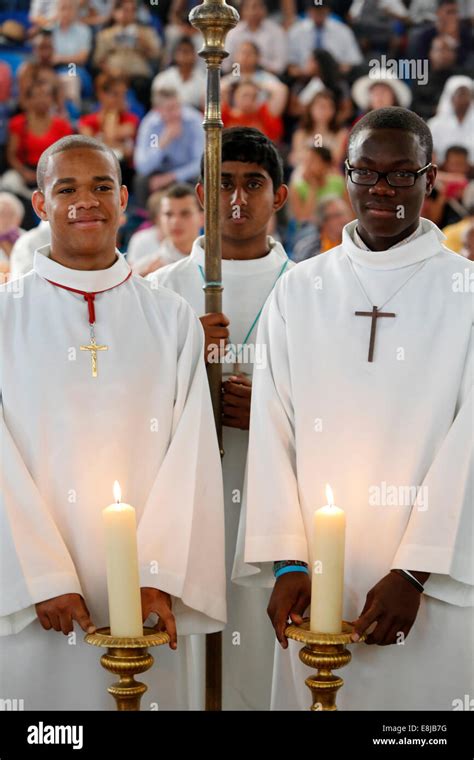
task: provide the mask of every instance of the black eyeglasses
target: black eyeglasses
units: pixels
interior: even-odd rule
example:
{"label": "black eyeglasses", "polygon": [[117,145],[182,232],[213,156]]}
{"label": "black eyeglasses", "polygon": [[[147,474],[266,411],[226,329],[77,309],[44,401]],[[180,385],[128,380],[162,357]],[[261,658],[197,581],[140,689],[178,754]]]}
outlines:
{"label": "black eyeglasses", "polygon": [[409,187],[413,186],[418,178],[433,165],[430,163],[415,172],[403,170],[384,172],[380,172],[364,168],[357,168],[351,167],[346,158],[345,165],[346,171],[352,182],[358,185],[372,186],[376,185],[380,178],[384,178],[391,187]]}

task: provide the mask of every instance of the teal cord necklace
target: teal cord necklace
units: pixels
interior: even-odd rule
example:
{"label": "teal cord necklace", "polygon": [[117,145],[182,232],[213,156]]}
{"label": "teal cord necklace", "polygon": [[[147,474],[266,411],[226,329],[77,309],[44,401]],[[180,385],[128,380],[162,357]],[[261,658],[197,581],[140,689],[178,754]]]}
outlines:
{"label": "teal cord necklace", "polygon": [[[257,323],[261,314],[267,299],[265,299],[255,318],[252,322],[242,343],[236,354],[236,360],[234,363],[234,372],[236,375],[239,371],[239,361],[243,347],[245,346]],[[288,258],[284,263],[279,272],[268,294],[267,298],[270,295],[279,279],[284,272],[289,262]],[[216,284],[214,283],[206,283],[204,268],[199,264],[198,266],[202,279],[205,284]]]}

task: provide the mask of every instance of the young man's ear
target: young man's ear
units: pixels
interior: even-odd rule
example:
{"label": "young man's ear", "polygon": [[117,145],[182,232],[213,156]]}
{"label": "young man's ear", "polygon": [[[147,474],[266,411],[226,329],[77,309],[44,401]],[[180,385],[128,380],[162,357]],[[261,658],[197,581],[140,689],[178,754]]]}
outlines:
{"label": "young man's ear", "polygon": [[39,218],[43,221],[47,221],[48,217],[45,208],[45,197],[43,191],[36,189],[32,195],[31,202],[34,209]]}
{"label": "young man's ear", "polygon": [[437,174],[438,170],[438,166],[436,164],[432,164],[432,166],[427,171],[426,194],[428,197],[431,193],[435,184]]}
{"label": "young man's ear", "polygon": [[120,197],[120,205],[122,213],[125,213],[128,204],[129,194],[128,189],[126,185],[122,184],[120,187],[119,193]]}
{"label": "young man's ear", "polygon": [[198,182],[195,186],[195,192],[200,206],[203,211],[204,209],[204,185],[202,182]]}
{"label": "young man's ear", "polygon": [[283,207],[287,200],[289,190],[287,184],[282,184],[276,191],[274,194],[274,201],[273,205],[274,211],[278,211],[279,209]]}

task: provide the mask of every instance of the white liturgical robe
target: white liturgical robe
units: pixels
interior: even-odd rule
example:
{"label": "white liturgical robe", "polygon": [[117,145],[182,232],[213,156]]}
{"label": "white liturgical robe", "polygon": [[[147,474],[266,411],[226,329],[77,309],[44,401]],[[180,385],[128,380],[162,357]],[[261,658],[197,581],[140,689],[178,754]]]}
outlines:
{"label": "white liturgical robe", "polygon": [[[423,219],[420,236],[382,253],[363,250],[352,240],[357,221],[345,226],[341,245],[296,267],[278,283],[262,314],[257,341],[267,345],[268,365],[255,374],[249,444],[245,555],[241,559],[241,581],[273,584],[269,571],[273,560],[292,559],[312,563],[312,517],[315,509],[325,505],[325,483],[332,485],[336,503],[346,513],[344,620],[353,621],[361,614],[368,591],[393,568],[430,572],[417,618],[407,638],[391,646],[351,644],[352,663],[340,673],[346,681],[337,698],[339,708],[367,710],[460,710],[467,694],[473,695],[473,572],[472,403],[472,343],[474,266],[442,246],[443,235],[433,223]],[[310,693],[303,681],[312,671],[297,658],[301,646],[290,640],[288,651],[277,645],[271,706],[275,709],[309,709]],[[371,318],[355,315],[355,311],[370,311],[374,303],[397,316],[378,319],[373,362],[367,361]]]}
{"label": "white liturgical robe", "polygon": [[[254,588],[243,588],[231,582],[232,570],[240,519],[248,443],[248,431],[223,427],[223,467],[225,502],[227,593],[228,623],[223,635],[223,710],[268,710],[270,702],[271,680],[273,654],[273,630],[265,612],[269,596],[268,589]],[[239,370],[250,376],[267,360],[256,341],[257,321],[244,346],[244,340],[277,280],[292,266],[281,244],[269,236],[267,240],[269,253],[261,258],[248,260],[222,260],[223,310],[230,321],[230,349],[227,357],[229,361],[223,363],[223,380],[234,374],[234,359],[239,352]],[[190,256],[185,260],[157,270],[148,278],[175,291],[187,300],[199,316],[204,315],[204,237],[195,240]]]}
{"label": "white liturgical robe", "polygon": [[[121,484],[123,500],[136,508],[141,586],[153,586],[171,594],[179,635],[176,653],[165,646],[152,650],[157,662],[142,678],[150,687],[142,701],[142,709],[186,709],[193,707],[204,684],[196,681],[189,634],[221,630],[226,620],[222,474],[203,355],[203,328],[187,303],[165,288],[152,288],[149,282],[130,274],[130,267],[119,252],[114,265],[101,271],[81,271],[65,267],[50,259],[48,245],[36,252],[33,271],[2,288],[0,299],[2,430],[0,540],[0,699],[23,699],[25,709],[116,709],[105,688],[114,679],[98,664],[102,651],[83,643],[84,632],[75,624],[75,637],[41,629],[34,604],[65,593],[82,593],[96,627],[108,625],[108,612],[102,510],[113,501],[112,489],[115,479]],[[96,293],[95,304],[97,342],[109,348],[97,354],[98,376],[92,377],[90,354],[79,347],[89,342],[88,308],[84,296],[50,284]]]}

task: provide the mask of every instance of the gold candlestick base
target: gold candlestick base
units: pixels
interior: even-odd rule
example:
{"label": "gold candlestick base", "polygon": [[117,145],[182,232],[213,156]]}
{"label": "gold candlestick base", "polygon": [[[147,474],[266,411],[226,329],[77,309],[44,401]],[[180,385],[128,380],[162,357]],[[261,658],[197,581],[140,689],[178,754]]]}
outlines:
{"label": "gold candlestick base", "polygon": [[[342,686],[344,682],[342,678],[332,674],[332,670],[343,667],[351,661],[351,653],[345,648],[345,644],[354,643],[351,638],[354,628],[351,624],[345,621],[342,622],[342,632],[338,634],[332,634],[309,631],[309,618],[305,618],[302,625],[289,625],[284,632],[287,637],[305,644],[299,654],[300,660],[308,666],[317,668],[317,673],[304,680],[311,692],[313,701],[310,711],[337,711],[336,700],[337,692]],[[360,643],[365,640],[365,634],[359,639]]]}
{"label": "gold candlestick base", "polygon": [[85,635],[85,640],[88,644],[100,647],[107,647],[107,653],[103,655],[100,660],[102,666],[111,673],[119,676],[119,680],[107,688],[108,692],[114,697],[118,711],[139,711],[141,698],[148,688],[144,683],[135,681],[134,675],[145,672],[152,666],[154,659],[147,649],[151,646],[158,646],[169,643],[170,639],[166,632],[159,632],[152,628],[144,628],[144,636],[129,638],[112,636],[109,628],[101,628],[94,633]]}

